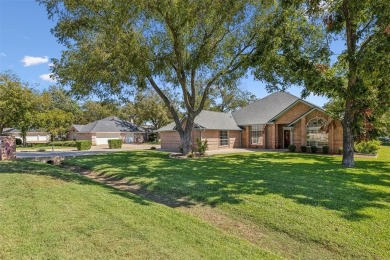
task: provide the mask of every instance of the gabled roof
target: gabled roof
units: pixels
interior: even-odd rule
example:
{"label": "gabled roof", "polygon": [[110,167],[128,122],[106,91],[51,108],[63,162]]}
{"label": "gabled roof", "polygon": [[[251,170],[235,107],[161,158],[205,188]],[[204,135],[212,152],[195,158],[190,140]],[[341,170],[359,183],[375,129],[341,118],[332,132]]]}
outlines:
{"label": "gabled roof", "polygon": [[79,132],[134,132],[145,132],[145,129],[125,120],[121,120],[120,118],[112,116],[99,120],[93,122],[85,125],[73,125],[74,128]]}
{"label": "gabled roof", "polygon": [[78,125],[74,124],[72,125],[76,130],[76,131],[80,132],[85,125]]}
{"label": "gabled roof", "polygon": [[295,104],[300,101],[308,103],[287,92],[276,92],[272,94],[254,102],[250,104],[245,107],[238,110],[232,114],[237,124],[241,126],[246,125],[262,124],[266,124],[276,118],[282,113]]}
{"label": "gabled roof", "polygon": [[293,125],[299,121],[299,120],[308,115],[314,111],[317,110],[321,112],[322,112],[326,113],[325,112],[324,110],[316,106],[314,107],[308,111],[297,118],[287,125],[286,126],[286,127],[290,127],[295,126]]}
{"label": "gabled roof", "polygon": [[[195,128],[213,130],[243,130],[239,127],[238,127],[233,117],[230,113],[226,113],[218,112],[204,110],[195,118],[194,122],[195,124]],[[175,122],[173,122],[157,130],[159,132],[176,130],[176,126]]]}

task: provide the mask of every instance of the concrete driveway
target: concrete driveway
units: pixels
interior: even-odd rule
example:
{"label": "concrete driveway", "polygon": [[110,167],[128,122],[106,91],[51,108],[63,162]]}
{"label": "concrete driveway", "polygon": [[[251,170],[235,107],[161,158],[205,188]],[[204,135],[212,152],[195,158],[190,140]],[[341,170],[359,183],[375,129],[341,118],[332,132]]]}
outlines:
{"label": "concrete driveway", "polygon": [[38,158],[61,157],[69,157],[80,156],[100,154],[116,152],[122,151],[141,150],[148,150],[153,146],[159,149],[161,145],[139,144],[123,144],[122,149],[109,149],[107,145],[92,146],[90,150],[84,151],[72,150],[66,149],[60,150],[62,149],[57,149],[54,151],[49,150],[44,152],[40,152],[31,150],[21,151],[17,151],[16,154],[18,159]]}

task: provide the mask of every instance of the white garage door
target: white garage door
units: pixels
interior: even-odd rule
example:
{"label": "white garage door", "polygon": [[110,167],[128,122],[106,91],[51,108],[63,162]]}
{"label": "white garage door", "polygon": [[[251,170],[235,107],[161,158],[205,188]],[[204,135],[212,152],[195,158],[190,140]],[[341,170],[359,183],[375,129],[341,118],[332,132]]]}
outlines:
{"label": "white garage door", "polygon": [[108,140],[113,139],[120,139],[120,134],[112,133],[97,133],[96,138],[96,145],[106,145],[108,144]]}

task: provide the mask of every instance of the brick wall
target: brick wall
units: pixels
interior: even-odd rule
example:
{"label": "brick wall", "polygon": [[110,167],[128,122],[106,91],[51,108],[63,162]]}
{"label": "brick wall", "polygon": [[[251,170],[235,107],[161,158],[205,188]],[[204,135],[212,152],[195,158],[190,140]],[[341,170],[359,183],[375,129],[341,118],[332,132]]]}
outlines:
{"label": "brick wall", "polygon": [[[328,123],[332,121],[332,119],[324,113],[320,111],[314,111],[308,115],[304,117],[295,124],[293,128],[293,143],[297,148],[299,152],[300,146],[306,146],[307,127],[306,127],[308,122],[312,119],[317,117],[325,119]],[[342,147],[342,126],[339,121],[335,121],[330,128],[328,132],[328,140],[329,152],[334,154],[338,153],[339,147]]]}
{"label": "brick wall", "polygon": [[177,131],[168,131],[166,132],[160,132],[161,144],[161,148],[163,149],[167,149],[172,150],[179,151],[179,147],[181,144],[181,142],[179,134]]}
{"label": "brick wall", "polygon": [[15,160],[16,158],[16,140],[14,136],[0,136],[0,161],[3,160]]}
{"label": "brick wall", "polygon": [[293,121],[298,118],[311,109],[311,107],[306,104],[302,102],[299,102],[287,111],[275,121],[275,124],[281,124],[283,125],[291,123]]}
{"label": "brick wall", "polygon": [[[241,130],[234,130],[228,131],[229,143],[227,146],[220,146],[220,137],[219,139],[220,131],[218,130],[207,130],[201,131],[195,130],[192,134],[194,149],[196,149],[196,139],[198,138],[205,142],[206,138],[208,142],[208,150],[213,150],[233,148],[241,148]],[[179,147],[181,146],[181,142],[179,134],[177,131],[169,131],[160,133],[161,137],[161,148],[166,149],[179,151]]]}

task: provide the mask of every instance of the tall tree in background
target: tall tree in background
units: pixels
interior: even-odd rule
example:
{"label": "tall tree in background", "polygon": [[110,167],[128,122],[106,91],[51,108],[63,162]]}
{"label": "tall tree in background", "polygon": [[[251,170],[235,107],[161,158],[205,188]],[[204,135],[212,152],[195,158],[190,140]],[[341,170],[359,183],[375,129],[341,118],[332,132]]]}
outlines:
{"label": "tall tree in background", "polygon": [[[264,57],[268,55],[261,44],[257,44],[260,40],[267,44],[273,40],[268,33],[279,28],[272,28],[278,21],[280,15],[290,15],[290,12],[279,12],[285,7],[273,1],[258,1],[214,0],[194,1],[186,0],[176,1],[172,0],[168,1],[153,0],[148,1],[132,0],[100,1],[74,0],[38,0],[47,7],[48,15],[58,21],[53,33],[67,48],[62,54],[61,60],[54,60],[53,72],[58,76],[61,84],[71,86],[74,91],[80,94],[94,94],[102,96],[112,93],[118,93],[130,86],[140,88],[151,87],[162,98],[177,126],[185,155],[191,151],[191,134],[195,118],[202,110],[210,92],[221,79],[233,82],[244,75],[254,55]],[[178,90],[185,105],[185,125],[181,124],[180,112],[167,94],[167,90]],[[200,101],[197,105],[198,95]]]}
{"label": "tall tree in background", "polygon": [[220,84],[213,89],[210,94],[210,110],[215,111],[228,113],[229,112],[233,112],[240,108],[241,108],[253,102],[257,99],[255,95],[248,91],[239,88],[237,82],[233,82],[222,85]]}
{"label": "tall tree in background", "polygon": [[37,94],[24,83],[23,84],[16,75],[10,72],[0,73],[0,135],[2,134],[5,127],[20,127],[22,131],[22,135],[25,138],[28,129],[33,126],[34,118],[34,114],[37,109]]}
{"label": "tall tree in background", "polygon": [[46,107],[45,109],[54,109],[56,108],[66,112],[69,112],[73,114],[75,119],[80,118],[82,113],[82,112],[81,108],[79,104],[63,87],[57,86],[50,86],[47,90],[43,91],[42,95],[45,100],[44,103]]}
{"label": "tall tree in background", "polygon": [[135,119],[136,123],[140,124],[144,124],[148,123],[152,124],[153,128],[156,129],[160,128],[165,125],[169,123],[172,119],[170,115],[169,111],[166,107],[163,101],[158,94],[153,91],[148,90],[138,94],[135,99],[134,103],[135,113]]}
{"label": "tall tree in background", "polygon": [[119,113],[119,105],[118,103],[114,101],[110,102],[106,101],[85,101],[81,106],[82,113],[80,117],[76,119],[76,123],[79,124],[87,124],[92,122],[98,120],[102,119],[106,117],[118,115]]}

